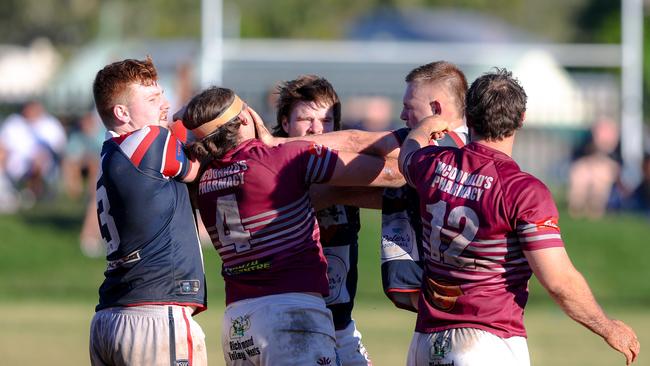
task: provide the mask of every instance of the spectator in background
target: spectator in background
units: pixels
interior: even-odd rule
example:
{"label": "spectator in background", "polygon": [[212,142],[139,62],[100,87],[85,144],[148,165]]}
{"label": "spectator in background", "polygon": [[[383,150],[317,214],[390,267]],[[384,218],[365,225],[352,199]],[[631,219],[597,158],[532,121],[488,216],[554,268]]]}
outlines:
{"label": "spectator in background", "polygon": [[28,195],[34,195],[36,199],[43,197],[48,189],[57,182],[59,164],[59,160],[66,144],[66,136],[65,131],[59,120],[47,113],[43,105],[39,101],[34,100],[26,102],[22,107],[21,113],[9,115],[0,129],[0,142],[6,151],[6,172],[8,176],[18,188],[23,190]]}
{"label": "spectator in background", "polygon": [[570,168],[569,177],[569,188],[567,196],[570,215],[574,217],[587,217],[595,219],[602,217],[605,213],[612,189],[619,182],[620,170],[620,163],[612,157],[618,145],[619,139],[618,125],[610,119],[601,119],[594,124],[591,130],[592,138],[591,143],[587,145],[585,155],[574,161]]}
{"label": "spectator in background", "polygon": [[15,212],[18,208],[19,204],[18,196],[11,182],[6,173],[6,152],[1,143],[0,145],[0,214],[5,213],[11,213]]}
{"label": "spectator in background", "polygon": [[650,217],[650,153],[645,153],[642,165],[642,181],[627,198],[623,201],[623,208],[644,214]]}
{"label": "spectator in background", "polygon": [[391,127],[392,106],[389,98],[381,96],[370,96],[366,97],[357,97],[351,98],[349,102],[351,112],[348,118],[350,119],[347,123],[351,128],[374,132],[379,131],[388,131]]}
{"label": "spectator in background", "polygon": [[97,113],[93,110],[86,113],[79,119],[76,128],[70,134],[62,165],[64,187],[67,195],[73,199],[79,199],[84,193],[84,185],[87,196],[87,207],[80,235],[80,246],[83,253],[90,257],[99,257],[105,253],[100,233],[96,210],[95,189],[101,149],[104,139],[105,129],[101,126]]}

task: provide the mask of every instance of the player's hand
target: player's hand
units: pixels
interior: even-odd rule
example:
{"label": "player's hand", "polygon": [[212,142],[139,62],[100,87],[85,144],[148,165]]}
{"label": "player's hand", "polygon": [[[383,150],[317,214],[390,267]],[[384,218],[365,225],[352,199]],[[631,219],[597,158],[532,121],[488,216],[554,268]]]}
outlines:
{"label": "player's hand", "polygon": [[418,128],[424,128],[426,132],[430,135],[431,139],[438,140],[444,137],[444,136],[448,131],[448,123],[443,118],[438,115],[433,115],[423,118],[418,124]]}
{"label": "player's hand", "polygon": [[248,106],[246,107],[254,122],[257,135],[257,138],[262,141],[265,145],[270,146],[275,146],[280,143],[270,132],[265,125],[261,117],[255,110]]}
{"label": "player's hand", "polygon": [[629,365],[636,360],[640,351],[640,344],[634,330],[623,322],[619,320],[612,320],[608,331],[604,336],[605,341],[614,349],[622,353],[626,358],[626,365]]}

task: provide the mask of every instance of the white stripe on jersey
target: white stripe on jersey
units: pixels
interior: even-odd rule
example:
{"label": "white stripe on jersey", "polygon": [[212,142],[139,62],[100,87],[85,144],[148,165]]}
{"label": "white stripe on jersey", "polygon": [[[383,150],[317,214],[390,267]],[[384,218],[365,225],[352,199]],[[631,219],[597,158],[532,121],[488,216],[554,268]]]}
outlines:
{"label": "white stripe on jersey", "polygon": [[519,241],[524,242],[530,242],[546,240],[553,239],[561,239],[561,235],[559,234],[543,234],[545,235],[527,236],[521,236],[519,237]]}
{"label": "white stripe on jersey", "polygon": [[131,159],[132,156],[136,150],[140,145],[144,139],[149,133],[151,130],[149,126],[145,126],[145,127],[137,131],[130,135],[124,140],[119,144],[120,149]]}
{"label": "white stripe on jersey", "polygon": [[326,150],[326,154],[324,162],[323,167],[321,170],[321,172],[317,179],[313,182],[320,182],[324,179],[331,156],[331,150],[327,149]]}
{"label": "white stripe on jersey", "polygon": [[314,162],[316,159],[317,158],[313,155],[311,155],[308,164],[305,175],[304,180],[305,183],[309,183],[309,178],[311,174],[310,173],[314,164]]}
{"label": "white stripe on jersey", "polygon": [[[278,216],[281,212],[293,209],[296,206],[305,204],[302,201],[308,198],[309,194],[307,193],[301,197],[297,200],[287,205],[276,210],[272,210],[261,213],[256,215],[241,219],[242,224],[246,224],[253,221],[269,216]],[[249,227],[255,227],[251,224],[245,226]]]}
{"label": "white stripe on jersey", "polygon": [[[315,216],[308,193],[304,195],[293,202],[279,209],[265,212],[249,217],[241,219],[245,230],[250,231],[249,243],[253,246],[244,252],[237,252],[234,246],[230,243],[219,243],[215,246],[225,265],[230,266],[276,253],[280,250],[296,245],[296,239],[310,237],[309,231],[314,231],[316,221]],[[210,237],[218,240],[218,231],[215,225],[207,228]]]}
{"label": "white stripe on jersey", "polygon": [[[296,230],[296,228],[302,227],[304,225],[308,222],[310,218],[314,218],[310,211],[305,214],[297,216],[301,221],[295,225],[284,230],[280,231],[274,233],[261,236],[250,240],[250,244],[256,244],[273,239],[280,237],[289,235]],[[271,229],[276,229],[282,226],[282,227],[287,225],[277,225]],[[251,236],[255,237],[259,234],[256,232]],[[267,232],[270,230],[264,230]]]}
{"label": "white stripe on jersey", "polygon": [[311,173],[311,178],[310,176],[309,182],[315,182],[320,170],[323,163],[323,159],[321,157],[317,157],[316,161],[316,165]]}
{"label": "white stripe on jersey", "polygon": [[[277,230],[285,227],[291,225],[296,225],[298,221],[305,221],[304,217],[308,212],[303,210],[297,215],[293,212],[282,216],[278,216],[276,219],[281,219],[283,220],[290,217],[296,215],[291,219],[278,224],[266,227],[255,232],[256,236],[264,234],[268,232]],[[274,219],[268,220],[264,222],[271,223]],[[251,226],[246,227],[246,229],[250,230]],[[309,216],[313,216],[313,214]]]}
{"label": "white stripe on jersey", "polygon": [[[171,177],[164,174],[164,171],[166,166],[167,160],[166,161],[167,156],[167,152],[169,144],[170,138],[171,140],[172,134],[166,131],[167,135],[162,156],[162,162],[160,170],[160,173],[165,177],[169,178],[176,177],[182,172],[183,166],[183,162],[179,161],[179,167],[175,173]],[[175,151],[174,153],[174,158],[175,156]]]}
{"label": "white stripe on jersey", "polygon": [[[299,238],[305,235],[308,230],[313,230],[313,225],[305,225],[298,231],[288,236],[260,245],[258,245],[247,251],[242,253],[236,253],[231,246],[220,248],[224,251],[218,251],[221,256],[223,261],[228,265],[231,265],[259,258],[273,254],[279,251],[278,248],[296,247],[296,243],[293,239]],[[230,260],[234,257],[238,258]],[[278,244],[283,244],[279,246]]]}

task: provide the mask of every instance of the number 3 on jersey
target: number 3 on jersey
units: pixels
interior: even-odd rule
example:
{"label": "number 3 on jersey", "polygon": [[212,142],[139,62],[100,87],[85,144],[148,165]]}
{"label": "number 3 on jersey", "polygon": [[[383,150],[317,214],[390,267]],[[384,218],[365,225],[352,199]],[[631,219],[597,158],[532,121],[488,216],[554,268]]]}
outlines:
{"label": "number 3 on jersey", "polygon": [[[440,201],[434,204],[430,204],[426,205],[427,212],[432,215],[431,221],[430,246],[431,257],[435,261],[448,264],[457,267],[472,267],[476,260],[467,258],[461,257],[462,252],[466,249],[474,238],[479,228],[479,220],[475,211],[469,207],[465,206],[457,206],[450,210],[447,219],[447,224],[445,227],[445,217],[447,214],[447,202]],[[449,245],[445,248],[442,247],[441,233],[450,239]],[[447,228],[460,229],[464,220],[464,224],[461,233],[459,233]]]}
{"label": "number 3 on jersey", "polygon": [[244,229],[241,219],[235,194],[222,196],[217,199],[216,226],[218,231],[219,239],[223,248],[233,244],[237,253],[243,252],[251,248],[250,241],[250,232]]}
{"label": "number 3 on jersey", "polygon": [[98,218],[101,230],[101,234],[107,245],[107,255],[110,255],[118,249],[120,242],[120,238],[114,219],[110,213],[110,204],[106,189],[102,183],[102,165],[103,161],[99,164],[98,181],[98,186],[96,191],[97,209]]}

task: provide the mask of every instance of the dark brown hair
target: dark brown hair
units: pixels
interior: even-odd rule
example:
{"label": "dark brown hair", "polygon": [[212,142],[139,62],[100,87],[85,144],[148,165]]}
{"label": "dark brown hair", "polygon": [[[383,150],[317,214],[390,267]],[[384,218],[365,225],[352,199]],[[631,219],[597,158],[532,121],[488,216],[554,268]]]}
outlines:
{"label": "dark brown hair", "polygon": [[523,117],[526,110],[526,103],[527,97],[523,88],[507,69],[495,68],[495,71],[484,74],[473,82],[467,93],[467,102],[466,117],[468,126],[472,128],[474,133],[488,140],[499,140],[513,135],[515,131],[523,125]]}
{"label": "dark brown hair", "polygon": [[109,64],[97,73],[93,85],[93,94],[96,107],[99,114],[104,124],[107,129],[112,129],[115,124],[115,118],[113,112],[114,105],[127,103],[130,84],[140,84],[145,86],[149,86],[155,84],[158,78],[156,69],[151,58],[147,56],[146,60],[127,59]]}
{"label": "dark brown hair", "polygon": [[282,126],[282,122],[284,118],[289,122],[291,113],[296,103],[301,102],[313,102],[320,106],[333,106],[334,130],[340,130],[341,110],[341,104],[339,98],[332,85],[324,78],[314,75],[302,75],[295,79],[282,83],[278,88],[277,92],[279,96],[277,104],[277,124],[273,129],[273,135],[281,137],[288,137],[287,133]]}
{"label": "dark brown hair", "polygon": [[[190,130],[194,129],[220,116],[230,105],[234,101],[235,94],[231,89],[215,87],[214,86],[205,90],[193,97],[187,105],[182,120],[185,127]],[[197,159],[203,163],[207,161],[223,157],[228,151],[237,146],[238,138],[238,133],[241,122],[237,116],[231,120],[217,128],[215,131],[201,139],[189,144],[186,149],[192,158]]]}
{"label": "dark brown hair", "polygon": [[448,91],[455,101],[456,110],[459,116],[464,116],[465,100],[468,84],[464,73],[454,64],[444,61],[436,61],[418,67],[410,71],[404,80],[408,83],[441,83],[445,85]]}

